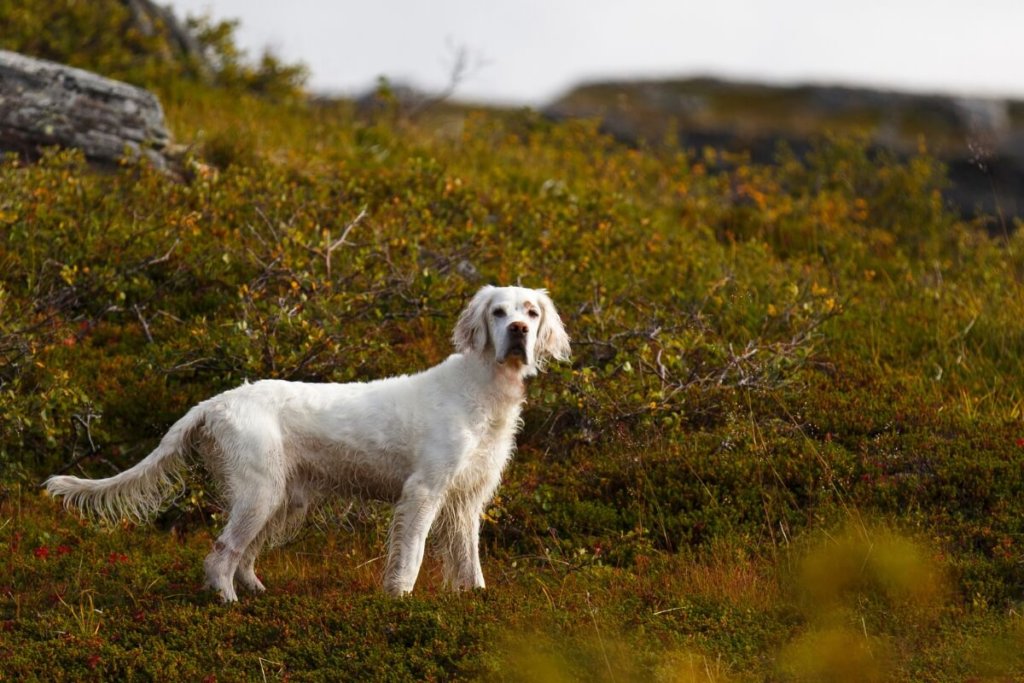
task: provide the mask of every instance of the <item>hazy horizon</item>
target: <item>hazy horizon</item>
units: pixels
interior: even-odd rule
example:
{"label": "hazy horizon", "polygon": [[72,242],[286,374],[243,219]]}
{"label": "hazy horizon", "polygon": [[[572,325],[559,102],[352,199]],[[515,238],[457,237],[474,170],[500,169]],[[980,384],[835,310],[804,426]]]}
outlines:
{"label": "hazy horizon", "polygon": [[467,71],[454,96],[462,100],[542,106],[576,85],[593,81],[706,77],[778,85],[818,84],[935,94],[1024,99],[1024,43],[1017,35],[1024,24],[1024,4],[1002,0],[983,0],[968,10],[957,2],[836,2],[826,6],[806,0],[789,0],[769,6],[747,0],[695,4],[653,0],[641,1],[626,8],[609,0],[546,3],[535,0],[484,7],[466,0],[440,0],[430,4],[396,0],[367,3],[296,0],[286,5],[262,0],[170,0],[180,16],[209,14],[216,19],[239,19],[238,43],[255,58],[267,47],[287,61],[305,63],[311,71],[309,86],[312,91],[355,96],[373,87],[379,77],[427,91],[440,91],[448,83],[457,51],[464,50],[468,58]]}

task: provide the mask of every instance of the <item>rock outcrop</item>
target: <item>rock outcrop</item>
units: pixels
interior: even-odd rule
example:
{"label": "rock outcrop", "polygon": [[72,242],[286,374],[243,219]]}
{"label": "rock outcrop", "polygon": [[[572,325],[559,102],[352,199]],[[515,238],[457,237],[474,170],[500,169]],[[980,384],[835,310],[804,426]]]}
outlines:
{"label": "rock outcrop", "polygon": [[16,152],[30,158],[37,157],[43,147],[56,146],[81,149],[89,161],[112,166],[125,157],[134,158],[145,157],[158,167],[166,168],[168,163],[165,152],[170,140],[162,109],[156,96],[146,90],[83,70],[6,51],[0,51],[0,150]]}

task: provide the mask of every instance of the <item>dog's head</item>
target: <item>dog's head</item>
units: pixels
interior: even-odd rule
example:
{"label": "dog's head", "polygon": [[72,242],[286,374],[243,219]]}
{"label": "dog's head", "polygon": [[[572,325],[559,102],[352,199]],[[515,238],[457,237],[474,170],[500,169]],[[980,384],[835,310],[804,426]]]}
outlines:
{"label": "dog's head", "polygon": [[453,342],[458,352],[465,353],[492,354],[496,363],[519,370],[522,376],[530,376],[541,370],[551,357],[562,362],[570,357],[570,341],[555,307],[545,290],[516,287],[494,287],[488,285],[479,290],[461,314],[454,331]]}

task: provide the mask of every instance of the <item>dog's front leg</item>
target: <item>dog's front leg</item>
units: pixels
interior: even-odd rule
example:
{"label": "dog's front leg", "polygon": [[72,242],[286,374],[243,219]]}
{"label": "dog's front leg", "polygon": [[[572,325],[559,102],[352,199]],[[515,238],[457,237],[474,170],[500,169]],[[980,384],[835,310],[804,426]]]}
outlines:
{"label": "dog's front leg", "polygon": [[446,580],[453,589],[460,590],[485,587],[479,554],[479,537],[482,505],[472,504],[453,510],[452,528],[447,530],[450,535],[444,549],[445,570]]}
{"label": "dog's front leg", "polygon": [[444,486],[432,485],[419,475],[413,475],[404,485],[401,497],[395,507],[389,535],[388,554],[383,587],[390,595],[401,595],[412,591],[423,559],[427,535],[444,501]]}
{"label": "dog's front leg", "polygon": [[442,513],[443,521],[438,546],[443,560],[446,583],[455,590],[462,590],[485,587],[479,552],[479,540],[482,516],[500,481],[500,468],[495,467],[473,486],[468,487],[468,492],[449,496],[446,506]]}

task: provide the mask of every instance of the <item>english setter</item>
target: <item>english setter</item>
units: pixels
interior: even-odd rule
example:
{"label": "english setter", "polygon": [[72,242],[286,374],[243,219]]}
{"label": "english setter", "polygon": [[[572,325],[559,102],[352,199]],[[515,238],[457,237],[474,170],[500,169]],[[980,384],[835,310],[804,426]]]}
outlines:
{"label": "english setter", "polygon": [[394,502],[384,577],[384,589],[395,596],[412,591],[419,572],[429,531],[433,528],[447,583],[456,589],[484,587],[478,548],[481,513],[495,491],[512,452],[525,396],[524,379],[537,373],[549,359],[568,360],[570,341],[554,306],[545,290],[486,286],[477,292],[459,317],[452,336],[456,352],[440,364],[422,372],[363,383],[307,383],[270,380],[248,383],[197,404],[169,429],[155,450],[133,467],[109,479],[92,480],[66,476],[50,476],[44,487],[67,505],[114,521],[124,517],[145,521],[180,487],[180,474],[192,452],[198,453],[218,486],[229,517],[204,564],[206,583],[227,602],[236,601],[235,580],[256,593],[265,590],[253,568],[263,545],[283,540],[301,524],[309,507],[328,495],[339,494]]}

